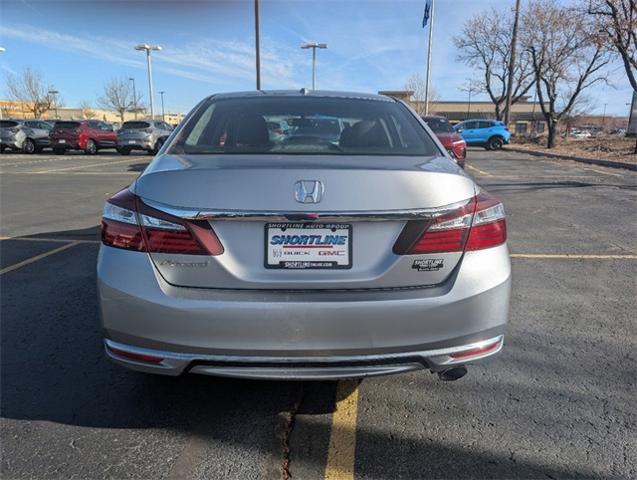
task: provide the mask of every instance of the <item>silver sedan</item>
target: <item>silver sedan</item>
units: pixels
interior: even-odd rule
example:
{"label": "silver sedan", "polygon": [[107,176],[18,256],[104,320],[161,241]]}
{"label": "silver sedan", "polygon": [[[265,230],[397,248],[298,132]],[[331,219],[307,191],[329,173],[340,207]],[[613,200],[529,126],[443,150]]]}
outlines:
{"label": "silver sedan", "polygon": [[466,365],[496,354],[502,348],[510,294],[510,264],[506,241],[505,213],[501,202],[482,189],[456,165],[420,118],[403,102],[381,95],[302,91],[236,93],[209,96],[193,109],[137,181],[105,202],[102,223],[102,242],[98,262],[98,286],[106,353],[113,361],[135,370],[170,375],[192,373],[253,378],[311,379],[351,378],[428,369],[448,381],[465,375]]}

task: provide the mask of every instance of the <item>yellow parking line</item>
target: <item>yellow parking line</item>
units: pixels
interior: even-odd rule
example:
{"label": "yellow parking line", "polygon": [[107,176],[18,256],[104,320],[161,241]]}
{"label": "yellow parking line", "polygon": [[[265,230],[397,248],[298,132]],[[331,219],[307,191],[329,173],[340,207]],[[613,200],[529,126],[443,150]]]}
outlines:
{"label": "yellow parking line", "polygon": [[336,390],[336,408],[333,414],[325,476],[325,480],[348,480],[354,478],[354,468],[356,437],[356,428],[358,401],[358,381],[339,381]]}
{"label": "yellow parking line", "polygon": [[67,239],[59,238],[37,237],[20,237],[0,236],[0,240],[9,240],[22,241],[41,242],[66,243],[73,242],[80,243],[85,244],[83,243],[98,244],[102,242],[98,240],[85,240]]}
{"label": "yellow parking line", "polygon": [[73,247],[81,243],[82,242],[72,242],[67,244],[49,251],[43,253],[30,258],[10,266],[4,268],[0,270],[0,275],[13,271],[47,257],[57,253]]}
{"label": "yellow parking line", "polygon": [[618,259],[626,259],[630,260],[637,259],[637,255],[625,254],[510,254],[511,258],[545,259],[584,259],[586,260],[591,259],[595,260]]}
{"label": "yellow parking line", "polygon": [[490,177],[494,175],[479,169],[471,165],[467,164],[466,167],[467,168],[471,170],[475,171],[485,176],[486,176]]}

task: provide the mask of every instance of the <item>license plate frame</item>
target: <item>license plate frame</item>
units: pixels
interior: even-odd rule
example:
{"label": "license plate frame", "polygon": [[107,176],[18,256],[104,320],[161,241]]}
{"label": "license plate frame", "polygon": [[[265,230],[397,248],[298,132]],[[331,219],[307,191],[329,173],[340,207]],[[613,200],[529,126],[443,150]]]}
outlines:
{"label": "license plate frame", "polygon": [[[265,223],[264,228],[264,267],[268,269],[291,270],[344,270],[351,269],[353,265],[353,230],[351,224],[337,223],[324,223],[278,222],[276,223]],[[279,251],[283,255],[283,245],[278,249],[274,246],[270,245],[271,229],[273,234],[288,232],[287,235],[297,235],[304,231],[307,236],[322,234],[328,235],[325,230],[329,231],[331,235],[336,236],[347,235],[345,246],[339,245],[325,245],[324,250],[318,245],[285,245],[290,252],[299,251],[309,251],[309,253],[286,259],[279,257],[277,264],[275,260],[276,256],[275,251]],[[317,260],[316,257],[320,256],[322,251],[328,252],[345,252],[345,255],[331,253],[326,256],[326,260]],[[346,262],[339,261],[344,255]],[[313,257],[310,259],[302,259],[306,256]]]}

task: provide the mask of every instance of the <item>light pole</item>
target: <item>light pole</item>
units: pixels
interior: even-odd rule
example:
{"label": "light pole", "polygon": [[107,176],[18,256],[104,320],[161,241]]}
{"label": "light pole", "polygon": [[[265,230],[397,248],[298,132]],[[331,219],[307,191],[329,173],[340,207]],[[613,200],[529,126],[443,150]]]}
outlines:
{"label": "light pole", "polygon": [[[0,105],[0,120],[2,120],[3,119],[2,108]],[[0,47],[0,53],[2,53],[6,52],[6,49],[4,47]]]}
{"label": "light pole", "polygon": [[149,99],[151,120],[154,118],[153,88],[152,83],[151,51],[159,51],[163,48],[158,45],[140,44],[135,46],[135,50],[142,51],[146,52],[147,63],[148,83],[148,93]]}
{"label": "light pole", "polygon": [[161,107],[162,117],[162,121],[165,121],[164,106],[164,97],[165,91],[160,91],[161,101]]}
{"label": "light pole", "polygon": [[605,132],[606,113],[606,111],[607,103],[606,103],[602,106],[604,106],[603,110],[602,123],[602,132]]}
{"label": "light pole", "polygon": [[515,59],[518,27],[520,7],[520,0],[516,0],[513,29],[512,30],[512,35],[511,46],[508,70],[507,88],[506,95],[504,118],[504,124],[508,128],[511,117],[510,113],[512,98],[511,100],[513,85],[513,77],[515,65]]}
{"label": "light pole", "polygon": [[134,120],[135,119],[136,121],[137,117],[137,103],[136,90],[135,81],[132,77],[128,80],[132,82],[133,96]]}
{"label": "light pole", "polygon": [[260,56],[260,27],[259,4],[259,0],[254,0],[255,20],[255,52],[256,74],[256,89],[259,90],[261,89],[261,79]]}
{"label": "light pole", "polygon": [[56,119],[59,119],[57,103],[57,96],[59,92],[60,91],[54,90],[50,90],[49,89],[48,94],[53,96],[54,106]]}
{"label": "light pole", "polygon": [[301,49],[312,49],[312,90],[316,90],[316,48],[323,49],[327,49],[327,43],[319,43],[313,42],[315,43],[306,43],[301,45]]}

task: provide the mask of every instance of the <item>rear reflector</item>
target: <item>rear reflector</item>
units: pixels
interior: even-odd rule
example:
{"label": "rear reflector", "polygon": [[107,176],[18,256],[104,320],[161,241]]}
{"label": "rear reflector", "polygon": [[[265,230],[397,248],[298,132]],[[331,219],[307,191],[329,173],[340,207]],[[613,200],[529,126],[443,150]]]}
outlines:
{"label": "rear reflector", "polygon": [[109,199],[105,205],[102,220],[102,241],[105,245],[124,249],[160,253],[200,255],[221,255],[224,250],[218,238],[208,222],[182,219],[165,213],[150,207],[126,188]]}
{"label": "rear reflector", "polygon": [[108,346],[108,350],[116,355],[130,359],[143,362],[157,364],[161,362],[163,358],[145,354],[136,353]]}
{"label": "rear reflector", "polygon": [[497,350],[500,346],[503,341],[499,340],[483,347],[473,349],[455,353],[450,354],[449,356],[455,359],[467,359],[467,358],[480,356],[493,351]]}

